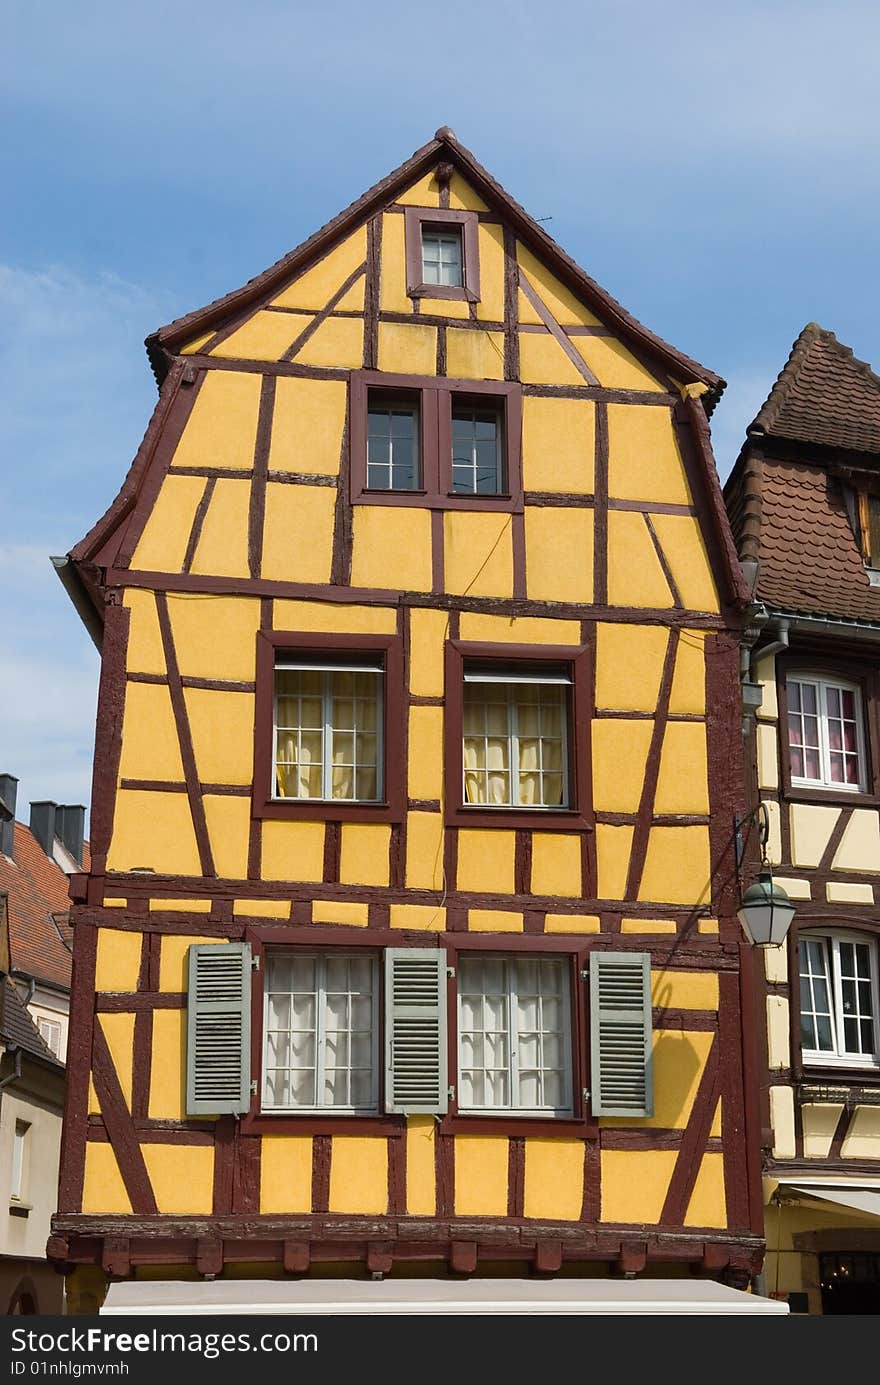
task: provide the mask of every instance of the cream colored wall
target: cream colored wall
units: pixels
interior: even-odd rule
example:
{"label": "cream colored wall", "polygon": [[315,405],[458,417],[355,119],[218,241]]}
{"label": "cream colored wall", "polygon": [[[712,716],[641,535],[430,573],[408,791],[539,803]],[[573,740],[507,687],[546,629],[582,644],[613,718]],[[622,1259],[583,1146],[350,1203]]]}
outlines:
{"label": "cream colored wall", "polygon": [[[57,1206],[58,1175],[61,1132],[62,1080],[56,1076],[49,1080],[53,1099],[38,1095],[40,1088],[46,1089],[46,1079],[38,1074],[33,1087],[30,1082],[17,1082],[0,1092],[0,1237],[0,1255],[44,1259],[51,1217]],[[15,1124],[18,1120],[27,1123],[25,1166],[21,1203],[29,1208],[26,1218],[9,1214]],[[25,1059],[27,1073],[36,1066]]]}

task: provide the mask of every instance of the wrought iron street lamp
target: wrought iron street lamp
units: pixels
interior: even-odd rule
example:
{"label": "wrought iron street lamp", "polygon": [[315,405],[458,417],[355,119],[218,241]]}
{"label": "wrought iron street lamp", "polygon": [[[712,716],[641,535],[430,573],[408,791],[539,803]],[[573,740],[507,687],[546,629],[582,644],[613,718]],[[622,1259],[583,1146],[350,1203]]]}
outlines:
{"label": "wrought iron street lamp", "polygon": [[738,918],[748,941],[756,947],[778,947],[784,944],[795,910],[787,893],[774,879],[767,853],[767,844],[769,833],[769,817],[765,803],[761,802],[754,811],[759,817],[758,831],[761,850],[761,867],[757,880],[744,891]]}

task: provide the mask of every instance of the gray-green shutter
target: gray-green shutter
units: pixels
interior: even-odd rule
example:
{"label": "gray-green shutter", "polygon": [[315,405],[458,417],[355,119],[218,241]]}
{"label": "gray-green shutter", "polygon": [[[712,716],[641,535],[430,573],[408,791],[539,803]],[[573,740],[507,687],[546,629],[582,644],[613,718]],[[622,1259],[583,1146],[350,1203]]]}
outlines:
{"label": "gray-green shutter", "polygon": [[447,1109],[447,1034],[446,1011],[447,968],[445,950],[436,948],[387,948],[385,954],[385,1107],[388,1112],[418,1114],[444,1114]]}
{"label": "gray-green shutter", "polygon": [[594,1116],[653,1116],[652,1025],[650,974],[650,953],[596,951],[589,958],[591,1061],[591,1103]]}
{"label": "gray-green shutter", "polygon": [[226,944],[192,944],[188,950],[189,995],[188,1000],[186,1109],[189,1115],[245,1114],[250,1106],[251,948],[245,943]]}

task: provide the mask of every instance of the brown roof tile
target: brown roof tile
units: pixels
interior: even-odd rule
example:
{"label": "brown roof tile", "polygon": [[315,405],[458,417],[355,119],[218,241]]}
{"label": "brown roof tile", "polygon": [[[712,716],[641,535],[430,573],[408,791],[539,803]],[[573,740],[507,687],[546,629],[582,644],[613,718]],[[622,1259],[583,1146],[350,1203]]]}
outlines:
{"label": "brown roof tile", "polygon": [[802,614],[832,615],[857,620],[880,622],[880,589],[872,589],[848,518],[840,484],[821,467],[803,462],[764,458],[761,470],[758,598],[776,607]]}
{"label": "brown roof tile", "polygon": [[[27,826],[16,822],[14,828],[14,858],[10,860],[0,852],[0,891],[8,895],[10,971],[43,980],[65,989],[70,987],[72,935],[68,920],[68,877],[54,861],[49,859]],[[85,853],[84,869],[88,870],[88,857]]]}
{"label": "brown roof tile", "polygon": [[851,349],[840,343],[832,332],[810,322],[800,334],[768,397],[748,431],[760,430],[769,436],[863,452],[880,452],[880,380],[866,363],[855,358]]}
{"label": "brown roof tile", "polygon": [[43,1039],[15,985],[9,977],[0,977],[0,1037],[8,1046],[21,1049],[31,1055],[59,1069],[63,1068],[62,1062],[49,1048]]}

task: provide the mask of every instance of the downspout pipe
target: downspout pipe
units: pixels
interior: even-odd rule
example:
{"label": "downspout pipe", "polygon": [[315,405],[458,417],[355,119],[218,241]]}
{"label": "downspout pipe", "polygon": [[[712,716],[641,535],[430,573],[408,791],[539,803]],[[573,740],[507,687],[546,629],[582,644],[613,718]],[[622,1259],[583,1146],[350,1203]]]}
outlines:
{"label": "downspout pipe", "polygon": [[755,664],[758,660],[789,650],[789,639],[790,619],[785,617],[779,617],[769,622],[766,628],[771,632],[775,629],[776,639],[765,645],[755,648],[751,652],[750,664]]}

